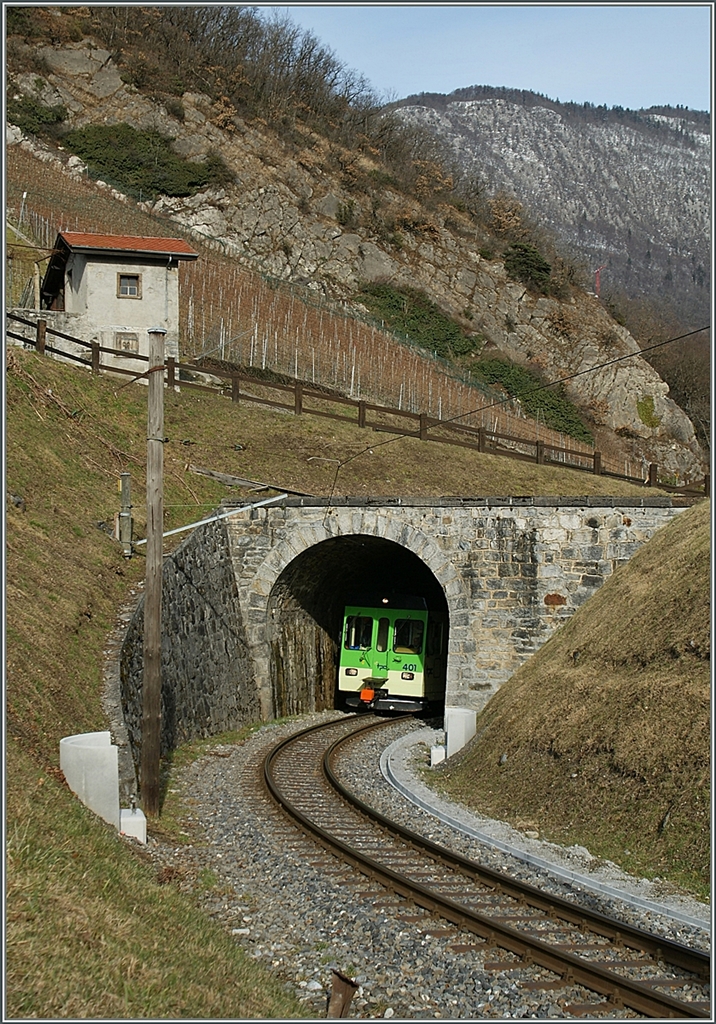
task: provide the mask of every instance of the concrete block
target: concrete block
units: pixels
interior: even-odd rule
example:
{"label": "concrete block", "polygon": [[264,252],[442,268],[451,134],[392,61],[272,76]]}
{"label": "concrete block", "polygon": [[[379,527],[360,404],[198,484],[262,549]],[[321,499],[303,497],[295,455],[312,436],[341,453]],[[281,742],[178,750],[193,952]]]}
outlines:
{"label": "concrete block", "polygon": [[137,838],[141,843],[146,844],[147,838],[147,827],[146,818],[142,810],[135,808],[120,810],[120,826],[119,830],[121,834]]}
{"label": "concrete block", "polygon": [[60,765],[68,785],[78,798],[96,814],[119,830],[120,824],[118,765],[118,748],[112,745],[109,731],[74,735],[60,739]]}
{"label": "concrete block", "polygon": [[447,739],[447,756],[450,757],[467,744],[476,733],[476,711],[467,708],[446,706],[444,716],[445,728]]}
{"label": "concrete block", "polygon": [[445,745],[440,744],[431,746],[431,767],[434,767],[446,759],[446,749]]}

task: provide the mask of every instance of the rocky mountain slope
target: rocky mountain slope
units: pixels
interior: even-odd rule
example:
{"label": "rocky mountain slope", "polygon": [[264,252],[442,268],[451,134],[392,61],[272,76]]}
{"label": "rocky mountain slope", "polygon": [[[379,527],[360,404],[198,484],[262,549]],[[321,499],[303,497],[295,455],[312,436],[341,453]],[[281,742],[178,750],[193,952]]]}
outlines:
{"label": "rocky mountain slope", "polygon": [[[673,479],[699,479],[706,465],[688,416],[668,397],[668,386],[640,355],[636,342],[595,297],[564,280],[549,294],[541,294],[508,274],[503,259],[485,249],[474,221],[458,204],[423,201],[396,188],[377,158],[342,150],[297,122],[290,143],[277,135],[264,122],[243,120],[229,102],[185,91],[179,105],[159,102],[125,81],[109,51],[88,40],[35,48],[16,41],[8,97],[27,97],[47,107],[64,106],[67,127],[121,123],[161,132],[172,139],[174,152],[197,163],[219,153],[234,180],[187,197],[140,199],[140,208],[165,215],[203,240],[214,240],[240,263],[347,305],[365,281],[422,289],[487,351],[539,369],[549,381],[567,376],[566,391],[583,411],[603,452],[657,464]],[[11,125],[7,142],[28,148],[74,175],[87,175],[88,167],[65,149],[42,145]],[[115,189],[116,200],[129,203],[134,200]],[[17,69],[25,52],[27,70]],[[426,166],[426,179],[437,172]]]}
{"label": "rocky mountain slope", "polygon": [[631,297],[648,296],[678,311],[681,322],[696,327],[709,321],[711,142],[709,114],[680,109],[636,111],[560,103],[529,92],[475,86],[447,96],[427,94],[399,101],[399,114],[410,123],[426,128],[450,146],[459,164],[476,175],[488,191],[504,190],[517,196],[534,216],[553,231],[567,249],[582,259],[591,283],[599,266],[602,294],[620,291]]}

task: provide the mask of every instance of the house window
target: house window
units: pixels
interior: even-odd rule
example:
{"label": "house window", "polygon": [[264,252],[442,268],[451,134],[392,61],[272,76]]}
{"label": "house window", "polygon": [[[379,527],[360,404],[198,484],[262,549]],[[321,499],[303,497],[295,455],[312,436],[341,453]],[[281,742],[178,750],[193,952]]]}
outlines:
{"label": "house window", "polygon": [[114,348],[123,354],[137,354],[139,350],[139,337],[137,333],[125,332],[115,332],[114,339]]}
{"label": "house window", "polygon": [[121,298],[130,298],[141,299],[141,275],[137,274],[117,274],[117,295]]}

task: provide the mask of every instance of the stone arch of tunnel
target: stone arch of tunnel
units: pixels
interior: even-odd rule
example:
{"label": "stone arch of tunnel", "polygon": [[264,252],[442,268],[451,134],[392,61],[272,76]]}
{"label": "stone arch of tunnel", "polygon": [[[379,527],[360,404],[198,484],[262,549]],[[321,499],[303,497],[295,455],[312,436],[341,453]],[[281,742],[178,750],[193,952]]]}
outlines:
{"label": "stone arch of tunnel", "polygon": [[273,712],[277,717],[339,706],[337,684],[338,647],[344,607],[368,592],[383,591],[424,596],[429,611],[441,612],[449,623],[447,601],[441,585],[425,562],[410,550],[390,540],[362,534],[334,537],[317,543],[296,556],[283,570],[273,586],[268,602],[268,636],[270,648]]}

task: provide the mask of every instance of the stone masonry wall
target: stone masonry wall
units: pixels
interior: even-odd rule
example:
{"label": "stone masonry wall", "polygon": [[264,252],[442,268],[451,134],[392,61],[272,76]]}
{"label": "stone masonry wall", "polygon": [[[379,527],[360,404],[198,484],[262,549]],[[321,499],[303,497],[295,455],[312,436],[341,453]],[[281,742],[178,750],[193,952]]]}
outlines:
{"label": "stone masonry wall", "polygon": [[328,509],[316,500],[307,508],[306,499],[288,499],[283,506],[257,509],[227,519],[231,553],[264,715],[272,715],[267,610],[271,590],[284,568],[305,549],[331,537],[353,534],[384,537],[410,549],[424,561],[444,590],[449,609],[450,631],[446,704],[481,709],[492,695],[604,581],[662,526],[681,510],[668,499],[645,499],[638,505],[618,499],[485,499],[374,506],[369,502],[347,499]]}
{"label": "stone masonry wall", "polygon": [[[225,531],[222,524],[216,523],[199,528],[164,561],[162,599],[162,727],[161,748],[164,753],[191,739],[215,734],[260,719],[260,709]],[[143,605],[141,600],[131,621],[121,650],[120,683],[125,722],[135,765],[140,763],[142,707]]]}

